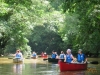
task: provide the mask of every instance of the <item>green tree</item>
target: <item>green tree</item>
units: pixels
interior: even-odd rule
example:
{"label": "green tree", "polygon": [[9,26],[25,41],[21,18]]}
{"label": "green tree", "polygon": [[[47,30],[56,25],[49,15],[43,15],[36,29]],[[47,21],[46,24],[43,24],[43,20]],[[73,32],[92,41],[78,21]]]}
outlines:
{"label": "green tree", "polygon": [[87,52],[89,51],[90,53],[91,51],[94,52],[98,53],[96,54],[98,57],[99,50],[100,48],[98,47],[100,47],[98,42],[100,42],[99,36],[99,32],[100,28],[99,30],[100,26],[99,28],[100,24],[99,26],[100,22],[99,24],[100,16],[99,12],[100,10],[100,1],[98,0],[94,0],[96,1],[92,0],[91,1],[89,0],[80,1],[78,0],[64,0],[63,3],[63,10],[64,12],[73,13],[79,14],[79,17],[78,17],[80,21],[78,25],[79,25],[79,30],[78,34],[79,33],[76,37],[76,41],[75,39],[76,45],[74,43],[74,48],[82,48]]}

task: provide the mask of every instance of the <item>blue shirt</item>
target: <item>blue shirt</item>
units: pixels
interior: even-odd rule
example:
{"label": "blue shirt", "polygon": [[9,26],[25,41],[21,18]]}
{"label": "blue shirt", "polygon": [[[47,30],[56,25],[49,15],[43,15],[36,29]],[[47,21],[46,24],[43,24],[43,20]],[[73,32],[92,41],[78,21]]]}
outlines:
{"label": "blue shirt", "polygon": [[71,56],[72,56],[72,54],[68,55],[67,53],[66,56],[66,61],[67,63],[71,63],[72,59],[73,60]]}
{"label": "blue shirt", "polygon": [[52,54],[51,57],[55,59],[56,59],[57,54],[56,56],[56,54]]}
{"label": "blue shirt", "polygon": [[77,61],[80,62],[85,61],[85,57],[86,58],[84,54],[78,54],[77,57]]}
{"label": "blue shirt", "polygon": [[36,54],[32,54],[33,57],[36,57]]}
{"label": "blue shirt", "polygon": [[15,57],[15,58],[19,58],[20,60],[21,56],[18,52]]}
{"label": "blue shirt", "polygon": [[64,54],[60,54],[60,59],[64,59]]}

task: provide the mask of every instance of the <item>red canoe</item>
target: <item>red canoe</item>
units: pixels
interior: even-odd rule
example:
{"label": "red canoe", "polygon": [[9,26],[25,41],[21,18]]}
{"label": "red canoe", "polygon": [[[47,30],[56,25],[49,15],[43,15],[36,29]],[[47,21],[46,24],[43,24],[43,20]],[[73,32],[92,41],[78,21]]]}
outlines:
{"label": "red canoe", "polygon": [[40,56],[45,59],[48,58],[48,55],[42,55],[44,56]]}
{"label": "red canoe", "polygon": [[40,55],[37,57],[48,58],[48,55]]}
{"label": "red canoe", "polygon": [[59,65],[61,73],[63,71],[72,71],[85,70],[87,69],[87,64],[83,63],[84,64],[80,63],[68,63],[59,61]]}

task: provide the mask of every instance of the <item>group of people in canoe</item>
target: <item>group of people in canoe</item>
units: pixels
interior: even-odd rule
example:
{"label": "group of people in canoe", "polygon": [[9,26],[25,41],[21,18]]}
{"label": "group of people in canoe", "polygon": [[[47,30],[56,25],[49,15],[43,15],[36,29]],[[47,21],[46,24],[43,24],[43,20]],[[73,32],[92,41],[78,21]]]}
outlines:
{"label": "group of people in canoe", "polygon": [[[60,52],[62,53],[58,56],[57,52],[53,51],[51,57],[53,59],[64,59],[65,61],[65,62],[69,63],[73,63],[77,61],[77,62],[82,63],[86,63],[87,62],[87,58],[86,58],[85,54],[82,53],[82,49],[79,49],[78,52],[76,59],[72,54],[71,49],[67,49],[66,53],[65,55],[63,51]],[[20,50],[17,50],[15,55],[15,59],[18,59],[23,60],[23,56]],[[31,57],[34,58],[38,57],[37,56],[36,52],[33,52]],[[43,53],[42,51],[41,56],[47,56],[46,52]]]}
{"label": "group of people in canoe", "polygon": [[[47,57],[48,56],[46,52],[42,52],[40,56],[41,57]],[[34,51],[31,57],[34,58],[38,57],[37,56],[37,53]]]}
{"label": "group of people in canoe", "polygon": [[[23,56],[20,50],[17,50],[15,54],[15,59],[18,59],[23,60]],[[34,51],[31,56],[31,58],[36,59],[37,57],[37,53]],[[42,52],[41,55],[42,56],[47,56],[46,52]]]}
{"label": "group of people in canoe", "polygon": [[71,63],[77,62],[80,63],[86,63],[87,62],[87,58],[86,58],[85,54],[82,53],[82,49],[79,49],[78,52],[76,59],[72,54],[71,49],[67,49],[66,53],[65,55],[63,51],[60,52],[62,53],[58,56],[57,52],[54,52],[53,50],[51,57],[53,59],[64,59],[66,61],[64,62]]}
{"label": "group of people in canoe", "polygon": [[[15,59],[19,59],[23,60],[23,56],[20,50],[17,50],[15,54]],[[31,57],[34,58],[38,57],[37,56],[36,52],[33,52]]]}
{"label": "group of people in canoe", "polygon": [[20,50],[17,50],[14,56],[16,57],[13,59],[13,62],[18,63],[18,62],[22,62],[23,60],[23,56]]}
{"label": "group of people in canoe", "polygon": [[22,61],[23,57],[23,56],[20,50],[17,50],[15,54],[15,58],[17,59],[21,59]]}

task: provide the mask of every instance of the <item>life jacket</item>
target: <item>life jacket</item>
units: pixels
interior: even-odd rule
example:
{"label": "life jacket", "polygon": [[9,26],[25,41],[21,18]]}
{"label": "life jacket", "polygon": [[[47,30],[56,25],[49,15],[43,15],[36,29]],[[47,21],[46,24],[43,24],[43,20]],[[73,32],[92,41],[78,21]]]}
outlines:
{"label": "life jacket", "polygon": [[56,58],[56,54],[52,54],[52,56],[51,57],[55,59]]}
{"label": "life jacket", "polygon": [[36,57],[36,54],[32,54],[33,57]]}
{"label": "life jacket", "polygon": [[17,53],[15,57],[16,58],[21,58],[21,57],[20,53]]}
{"label": "life jacket", "polygon": [[71,56],[73,54],[68,55],[67,53],[66,57],[66,61],[67,63],[71,63],[72,59],[73,60]]}
{"label": "life jacket", "polygon": [[64,59],[64,54],[60,54],[60,59]]}
{"label": "life jacket", "polygon": [[77,61],[80,62],[85,61],[85,55],[83,54],[78,54],[77,57]]}

